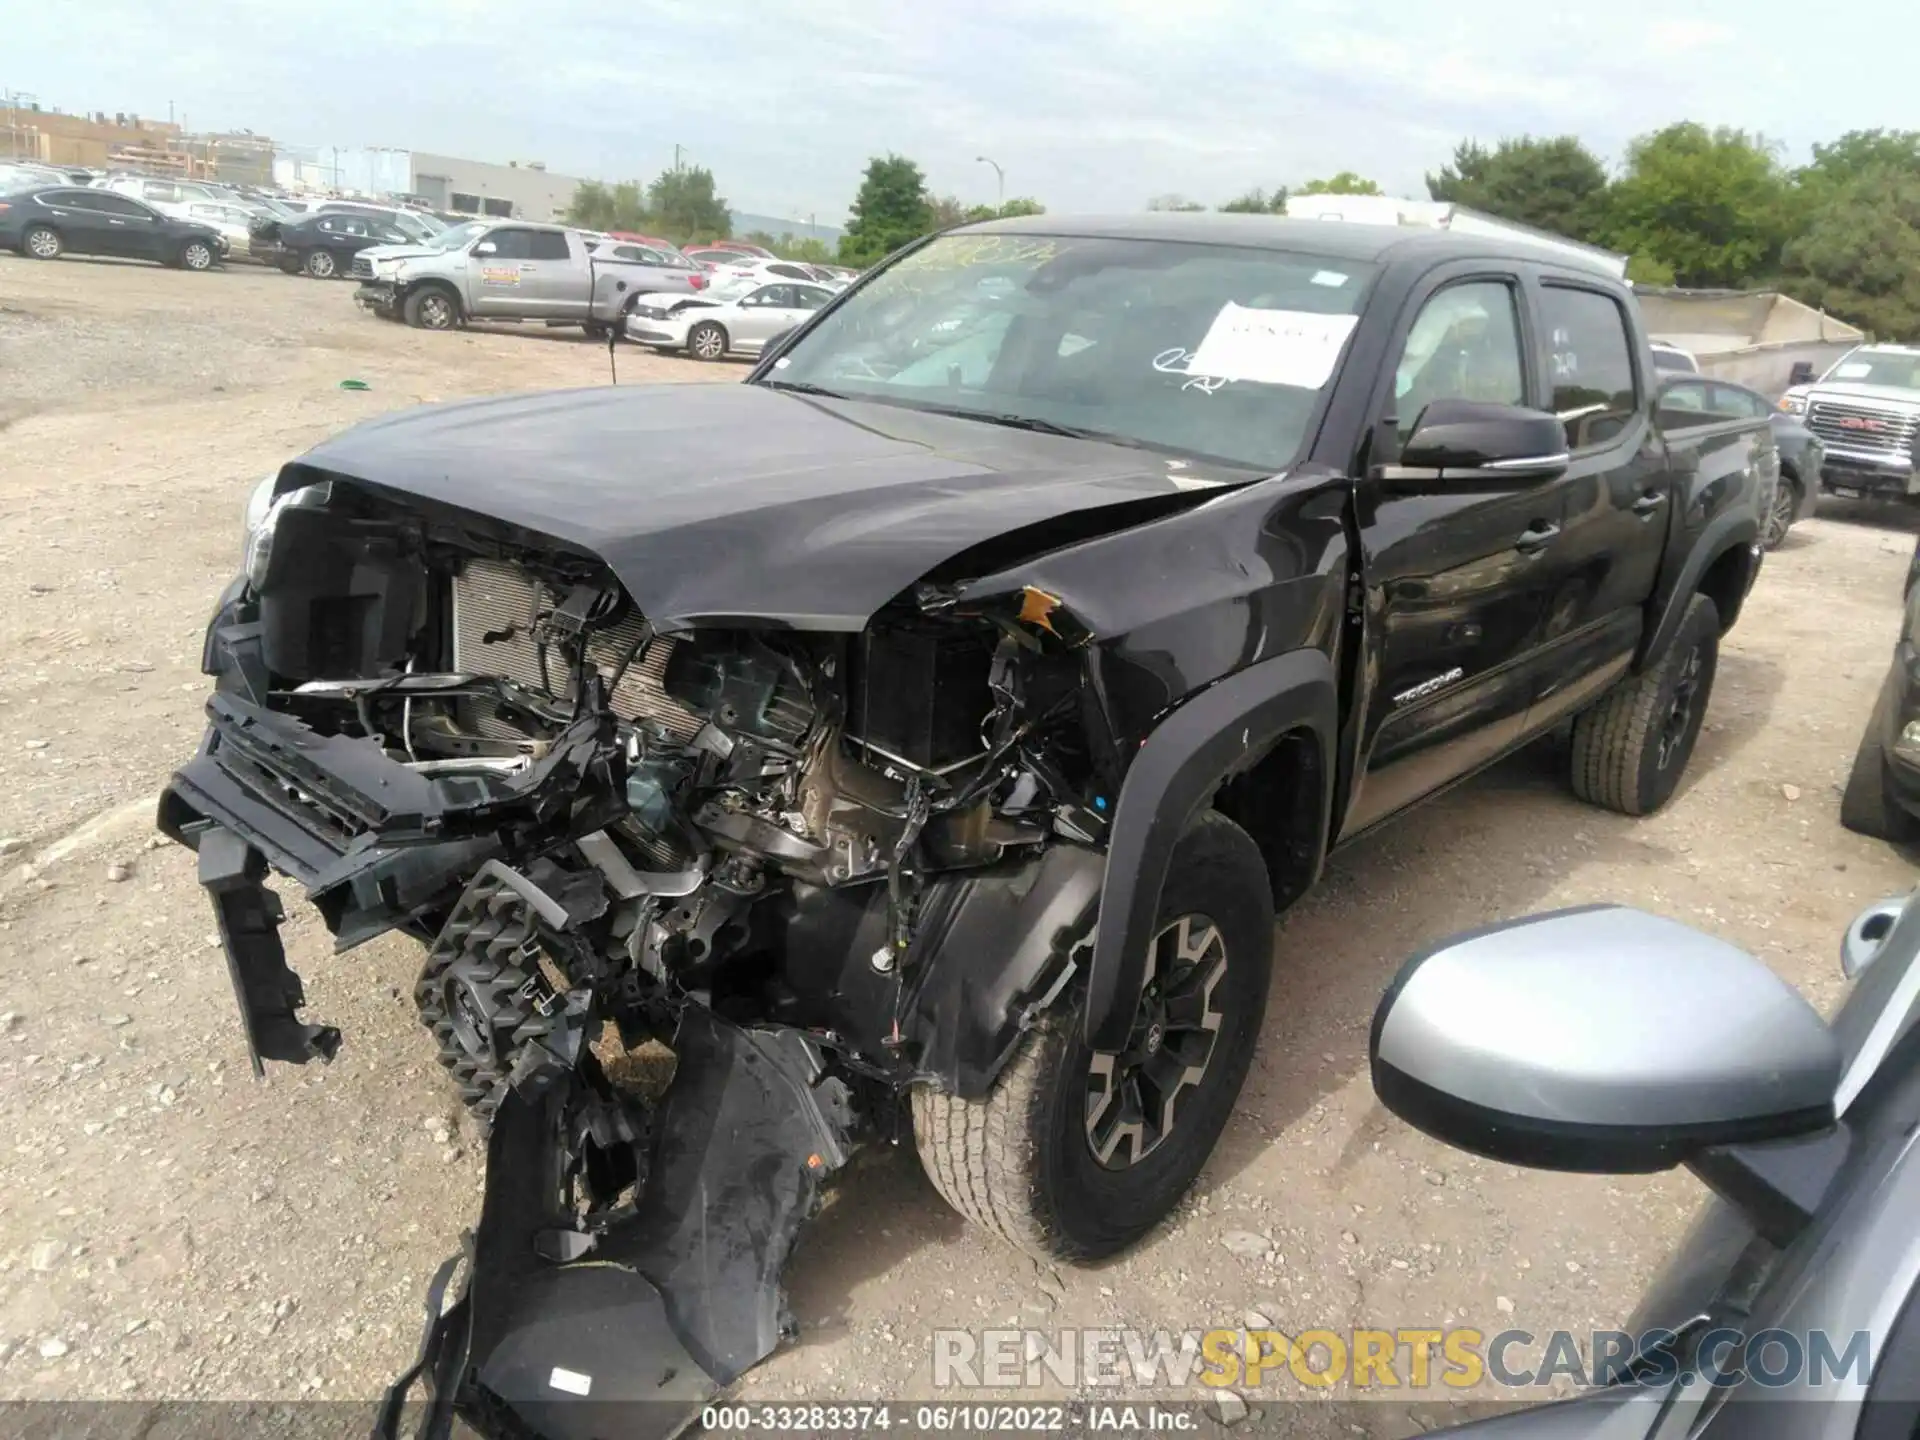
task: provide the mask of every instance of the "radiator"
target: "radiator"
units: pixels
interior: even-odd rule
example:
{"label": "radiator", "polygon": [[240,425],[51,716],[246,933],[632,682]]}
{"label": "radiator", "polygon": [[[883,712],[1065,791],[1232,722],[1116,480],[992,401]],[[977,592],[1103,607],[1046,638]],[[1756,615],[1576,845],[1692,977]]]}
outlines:
{"label": "radiator", "polygon": [[[527,689],[562,699],[570,697],[571,680],[564,657],[549,649],[549,674],[543,682],[539,650],[533,638],[535,622],[564,599],[518,566],[493,560],[472,560],[462,570],[453,582],[454,669],[463,673],[506,678]],[[612,710],[625,721],[655,720],[675,739],[689,740],[704,723],[665,694],[662,682],[675,640],[656,636],[645,653],[628,665],[610,695]],[[615,624],[596,631],[588,641],[587,657],[610,682],[639,639],[643,619],[631,612]]]}

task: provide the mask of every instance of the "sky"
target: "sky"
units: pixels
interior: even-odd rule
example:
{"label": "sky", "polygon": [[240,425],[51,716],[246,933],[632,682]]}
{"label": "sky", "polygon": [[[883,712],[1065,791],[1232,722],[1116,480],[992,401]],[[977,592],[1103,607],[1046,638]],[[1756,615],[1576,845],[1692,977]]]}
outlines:
{"label": "sky", "polygon": [[1872,25],[1819,23],[1820,8],[1795,0],[1679,4],[1626,0],[1579,8],[1514,0],[858,0],[541,0],[329,0],[325,5],[198,0],[186,12],[140,0],[88,0],[82,5],[15,5],[0,36],[0,91],[27,91],[49,108],[181,116],[194,129],[250,129],[294,145],[391,145],[484,160],[543,160],[552,171],[603,179],[650,178],[682,154],[711,170],[734,209],[840,225],[868,157],[892,151],[920,162],[935,193],[992,202],[1000,162],[1007,196],[1030,195],[1058,212],[1133,211],[1165,192],[1216,204],[1243,192],[1354,169],[1398,196],[1425,196],[1423,181],[1463,137],[1574,133],[1614,165],[1633,136],[1682,118],[1762,132],[1798,164],[1814,142],[1858,127],[1920,128],[1920,88],[1911,83],[1920,9],[1883,8]]}

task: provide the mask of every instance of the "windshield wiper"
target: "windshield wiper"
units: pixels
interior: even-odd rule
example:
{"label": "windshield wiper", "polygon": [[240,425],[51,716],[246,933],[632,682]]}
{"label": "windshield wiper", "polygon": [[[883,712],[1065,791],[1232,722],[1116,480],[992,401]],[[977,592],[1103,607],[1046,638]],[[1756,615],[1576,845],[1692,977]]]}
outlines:
{"label": "windshield wiper", "polygon": [[761,386],[787,392],[808,395],[824,398],[843,399],[851,398],[840,392],[806,382],[786,381],[769,379],[758,382]]}

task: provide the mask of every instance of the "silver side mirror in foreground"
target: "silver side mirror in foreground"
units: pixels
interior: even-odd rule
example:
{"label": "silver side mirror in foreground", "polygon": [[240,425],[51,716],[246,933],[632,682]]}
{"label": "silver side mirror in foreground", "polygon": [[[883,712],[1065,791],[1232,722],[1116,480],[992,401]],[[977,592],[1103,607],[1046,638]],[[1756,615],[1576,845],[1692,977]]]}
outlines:
{"label": "silver side mirror in foreground", "polygon": [[1382,1103],[1408,1123],[1451,1146],[1513,1164],[1586,1173],[1644,1173],[1675,1167],[1710,1147],[1794,1137],[1831,1126],[1842,1057],[1836,1037],[1798,992],[1737,947],[1633,908],[1604,905],[1566,910],[1467,932],[1408,962],[1382,999],[1373,1022],[1370,1051],[1373,1086]]}

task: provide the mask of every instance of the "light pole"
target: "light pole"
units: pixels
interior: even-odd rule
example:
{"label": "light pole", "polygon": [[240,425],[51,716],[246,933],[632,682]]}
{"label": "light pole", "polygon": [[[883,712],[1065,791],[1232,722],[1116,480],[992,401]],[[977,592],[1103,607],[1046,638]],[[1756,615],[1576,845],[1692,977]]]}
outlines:
{"label": "light pole", "polygon": [[977,163],[984,163],[989,165],[996,171],[997,185],[997,200],[996,211],[1004,208],[1004,173],[1000,164],[992,159],[983,155],[976,157]]}
{"label": "light pole", "polygon": [[[36,101],[38,96],[32,93],[9,89],[4,91],[8,115],[8,153],[10,158],[17,158],[19,133],[18,120],[18,108],[21,101]],[[36,161],[39,157],[37,151],[33,157]]]}

